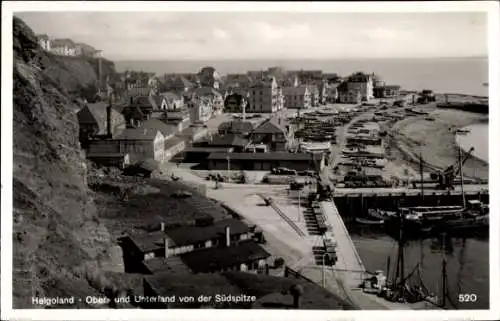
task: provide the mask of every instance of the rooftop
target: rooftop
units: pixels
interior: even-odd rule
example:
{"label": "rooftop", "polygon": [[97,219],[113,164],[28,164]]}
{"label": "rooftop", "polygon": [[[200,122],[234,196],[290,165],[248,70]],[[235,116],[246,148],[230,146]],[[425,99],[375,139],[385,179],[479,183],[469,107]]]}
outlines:
{"label": "rooftop", "polygon": [[218,135],[214,137],[210,140],[208,142],[210,146],[225,146],[223,147],[229,146],[229,147],[233,146],[242,147],[246,146],[249,142],[248,140],[241,137],[240,135],[230,133],[232,134]]}
{"label": "rooftop", "polygon": [[278,152],[269,152],[267,153],[212,153],[208,156],[208,160],[226,160],[228,156],[230,160],[268,160],[307,161],[315,159],[317,157],[313,154],[307,153],[300,153]]}
{"label": "rooftop", "polygon": [[167,258],[163,257],[157,257],[147,260],[143,261],[143,265],[153,274],[157,274],[165,272],[179,274],[191,274],[191,270],[185,264],[178,256],[171,256]]}
{"label": "rooftop", "polygon": [[272,118],[265,121],[258,126],[254,129],[253,133],[262,134],[285,133],[286,133],[286,129],[285,129],[284,125],[280,124],[278,120]]}
{"label": "rooftop", "polygon": [[235,133],[247,133],[251,132],[254,128],[254,126],[251,122],[247,121],[243,121],[235,120],[236,121],[232,121],[221,123],[219,126],[219,131],[225,131]]}
{"label": "rooftop", "polygon": [[203,227],[189,226],[165,231],[171,241],[177,246],[196,244],[200,242],[204,242],[208,240],[214,240],[224,236],[225,234],[225,227],[229,226],[231,235],[238,235],[249,232],[249,227],[241,221],[234,219],[225,219],[214,223],[214,225]]}
{"label": "rooftop", "polygon": [[308,87],[306,86],[301,86],[297,87],[283,87],[283,94],[286,95],[305,95],[308,89]]}
{"label": "rooftop", "polygon": [[120,140],[151,140],[151,141],[155,139],[159,131],[159,130],[151,128],[125,128],[121,134],[115,139]]}
{"label": "rooftop", "polygon": [[259,245],[253,241],[245,241],[236,245],[228,247],[216,247],[190,252],[180,255],[181,259],[187,264],[194,273],[201,273],[214,271],[218,271],[230,267],[238,266],[243,263],[247,263],[250,261],[256,261],[261,259],[265,259],[271,255]]}
{"label": "rooftop", "polygon": [[175,133],[176,131],[174,127],[168,125],[160,120],[156,119],[151,119],[141,122],[139,127],[145,129],[153,131],[159,131],[166,137],[167,137]]}
{"label": "rooftop", "polygon": [[173,147],[186,141],[184,139],[176,136],[174,136],[165,140],[165,146],[164,146],[166,150]]}

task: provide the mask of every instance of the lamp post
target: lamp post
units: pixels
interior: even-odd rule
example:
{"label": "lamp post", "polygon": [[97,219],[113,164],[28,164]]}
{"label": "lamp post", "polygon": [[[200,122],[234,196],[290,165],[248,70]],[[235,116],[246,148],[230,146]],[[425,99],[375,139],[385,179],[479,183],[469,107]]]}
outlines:
{"label": "lamp post", "polygon": [[330,254],[327,252],[325,252],[322,256],[322,282],[323,288],[326,288],[326,283],[325,272],[326,274],[325,267],[325,258],[326,256],[330,257]]}
{"label": "lamp post", "polygon": [[227,174],[229,180],[230,174],[230,158],[228,154],[226,155],[227,165]]}

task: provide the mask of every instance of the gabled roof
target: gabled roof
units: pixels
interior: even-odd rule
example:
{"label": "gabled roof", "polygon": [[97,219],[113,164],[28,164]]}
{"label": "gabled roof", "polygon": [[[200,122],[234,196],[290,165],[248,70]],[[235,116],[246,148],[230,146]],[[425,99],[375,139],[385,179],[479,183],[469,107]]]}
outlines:
{"label": "gabled roof", "polygon": [[39,39],[45,40],[49,40],[49,37],[45,34],[39,34],[35,36]]}
{"label": "gabled roof", "polygon": [[150,119],[145,121],[144,121],[140,124],[140,128],[142,128],[154,131],[160,131],[165,137],[170,136],[170,135],[175,133],[173,126],[169,126],[160,120],[156,119]]}
{"label": "gabled roof", "polygon": [[179,255],[181,258],[194,273],[210,272],[212,270],[218,271],[230,267],[238,266],[243,263],[247,263],[250,261],[254,261],[267,258],[271,255],[254,241],[245,241],[236,245],[228,247],[218,247],[194,251]]}
{"label": "gabled roof", "polygon": [[235,120],[237,121],[232,121],[221,123],[219,126],[219,131],[225,131],[233,133],[247,133],[251,132],[254,128],[254,127],[253,123],[247,121],[243,121]]}
{"label": "gabled roof", "polygon": [[308,87],[306,86],[300,86],[298,87],[283,87],[282,90],[283,94],[286,95],[305,95],[308,89]]}
{"label": "gabled roof", "polygon": [[120,140],[148,140],[153,141],[156,137],[159,131],[157,130],[145,128],[127,128],[115,139]]}
{"label": "gabled roof", "polygon": [[66,46],[71,48],[75,47],[75,43],[70,39],[69,38],[65,38],[63,39],[54,39],[52,42],[52,47],[62,47]]}
{"label": "gabled roof", "polygon": [[253,132],[254,133],[270,134],[273,133],[285,133],[286,131],[284,127],[277,123],[275,119],[268,119],[257,127]]}
{"label": "gabled roof", "polygon": [[[99,129],[99,133],[105,134],[106,129],[106,125],[105,127],[107,115],[107,103],[103,102],[99,102],[97,103],[89,103],[77,112],[77,116],[79,124],[94,124],[98,125]],[[118,113],[112,108],[111,113]]]}
{"label": "gabled roof", "polygon": [[93,47],[87,44],[83,43],[77,43],[76,45],[81,47],[82,51],[89,52],[87,53],[92,53],[96,51],[97,50]]}
{"label": "gabled roof", "polygon": [[249,232],[249,227],[239,220],[233,218],[214,222],[216,223],[205,227],[187,226],[165,231],[165,233],[175,246],[180,246],[191,245],[210,240],[214,240],[225,236],[225,227],[228,226],[230,231],[230,235],[240,235]]}
{"label": "gabled roof", "polygon": [[218,136],[214,137],[209,143],[209,145],[214,146],[224,146],[224,147],[228,146],[233,146],[242,147],[246,146],[249,142],[249,141],[236,134],[225,134],[227,135]]}

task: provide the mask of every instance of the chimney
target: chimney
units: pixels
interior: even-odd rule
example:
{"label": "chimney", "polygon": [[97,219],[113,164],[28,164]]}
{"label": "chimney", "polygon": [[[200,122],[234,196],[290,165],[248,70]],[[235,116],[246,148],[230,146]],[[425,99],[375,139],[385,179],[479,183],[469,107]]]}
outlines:
{"label": "chimney", "polygon": [[112,137],[111,124],[111,105],[108,105],[106,108],[106,125],[107,134],[110,138]]}
{"label": "chimney", "polygon": [[165,258],[168,258],[169,256],[169,242],[167,237],[165,235],[164,240],[165,254]]}
{"label": "chimney", "polygon": [[227,247],[231,246],[230,245],[230,227],[228,226],[226,226],[225,229],[226,246]]}

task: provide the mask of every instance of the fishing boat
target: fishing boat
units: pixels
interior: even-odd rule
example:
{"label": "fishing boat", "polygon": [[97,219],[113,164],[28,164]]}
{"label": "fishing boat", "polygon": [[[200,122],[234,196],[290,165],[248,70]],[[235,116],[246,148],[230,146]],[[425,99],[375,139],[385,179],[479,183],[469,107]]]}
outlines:
{"label": "fishing boat", "polygon": [[357,217],[356,216],[355,221],[358,223],[368,225],[382,225],[386,222],[385,221],[384,219],[377,220],[374,220]]}
{"label": "fishing boat", "polygon": [[373,219],[384,220],[389,219],[389,218],[397,215],[397,213],[393,211],[386,211],[378,209],[368,209],[368,216]]}
{"label": "fishing boat", "polygon": [[398,254],[395,269],[391,269],[391,256],[387,257],[386,271],[384,276],[383,271],[378,271],[371,277],[366,279],[362,285],[363,291],[367,293],[373,293],[389,301],[403,303],[419,303],[424,304],[427,302],[433,306],[444,309],[448,300],[453,307],[455,305],[450,299],[448,288],[446,263],[446,259],[443,255],[441,274],[441,292],[439,296],[434,294],[427,289],[423,280],[421,270],[422,261],[416,264],[410,273],[406,273],[405,264],[405,251],[406,235],[404,232],[404,226],[407,222],[404,215],[400,212],[398,216],[400,225],[398,241]]}

